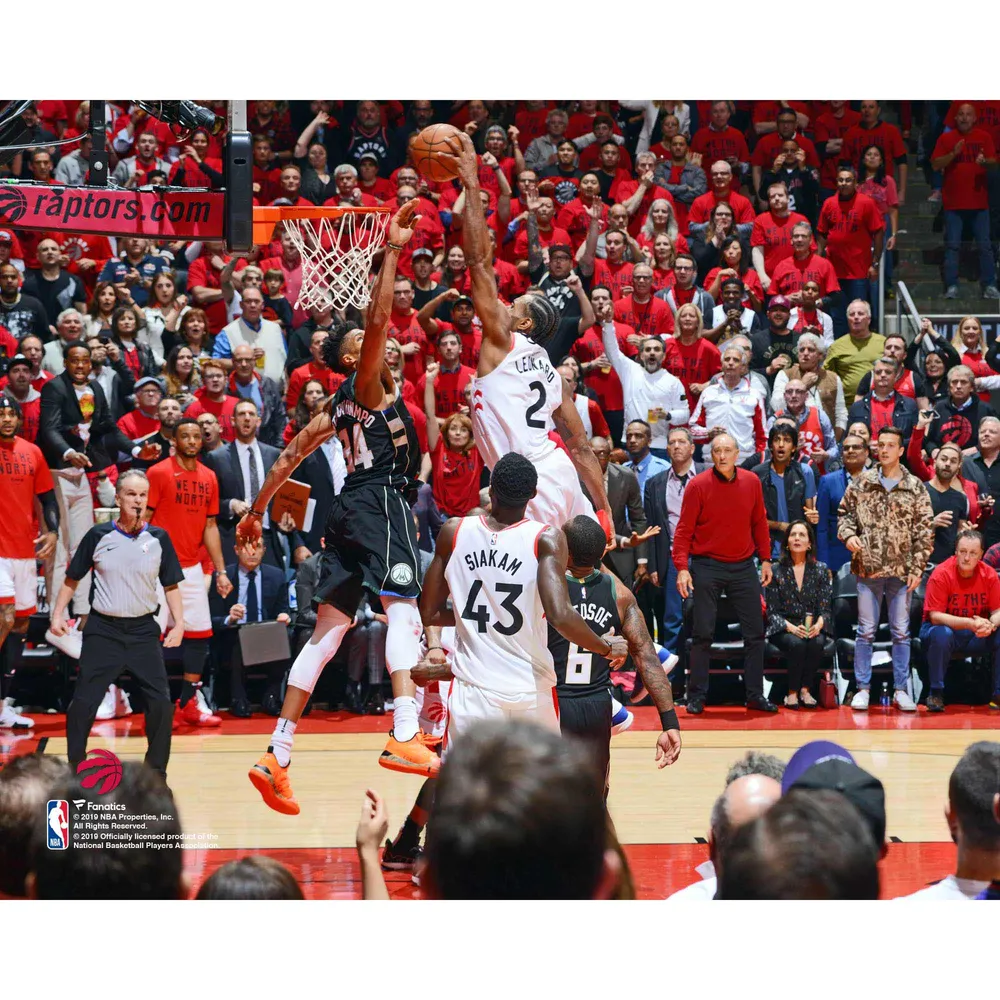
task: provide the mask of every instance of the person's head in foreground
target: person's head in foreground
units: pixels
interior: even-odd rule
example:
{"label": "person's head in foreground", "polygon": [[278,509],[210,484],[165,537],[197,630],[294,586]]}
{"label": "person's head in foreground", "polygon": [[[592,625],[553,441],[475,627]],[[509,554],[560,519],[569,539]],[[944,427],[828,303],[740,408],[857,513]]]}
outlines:
{"label": "person's head in foreground", "polygon": [[422,890],[433,899],[565,899],[612,898],[618,889],[621,860],[607,845],[603,782],[584,746],[529,722],[483,722],[456,740],[441,769],[427,831]]}
{"label": "person's head in foreground", "polygon": [[945,815],[953,841],[958,845],[960,855],[975,851],[1000,857],[1000,742],[978,741],[968,747],[953,771],[949,780],[948,799]]}
{"label": "person's head in foreground", "polygon": [[48,793],[56,783],[70,778],[71,772],[67,763],[59,758],[37,754],[14,758],[0,772],[0,896],[21,897],[25,896],[25,879],[28,871],[31,842],[38,819],[45,811],[45,804],[52,796]]}
{"label": "person's head in foreground", "polygon": [[[124,806],[124,810],[113,812],[121,823],[137,823],[151,846],[89,849],[48,850],[46,846],[47,819],[42,808],[36,817],[27,887],[29,896],[40,899],[169,899],[188,898],[188,885],[183,875],[181,827],[172,793],[161,776],[141,762],[124,761],[120,785],[100,797],[101,805]],[[82,786],[78,776],[71,775],[51,788],[49,799],[90,800],[94,795]],[[128,819],[140,815],[154,815],[156,820]],[[71,816],[70,829],[76,820]]]}
{"label": "person's head in foreground", "polygon": [[873,900],[879,897],[879,881],[876,848],[867,826],[857,809],[839,791],[812,790],[795,787],[758,818],[736,830],[727,849],[716,898],[752,900]]}
{"label": "person's head in foreground", "polygon": [[197,900],[303,900],[304,896],[296,879],[286,867],[273,859],[265,856],[252,856],[229,862],[218,869],[202,884],[196,896]]}

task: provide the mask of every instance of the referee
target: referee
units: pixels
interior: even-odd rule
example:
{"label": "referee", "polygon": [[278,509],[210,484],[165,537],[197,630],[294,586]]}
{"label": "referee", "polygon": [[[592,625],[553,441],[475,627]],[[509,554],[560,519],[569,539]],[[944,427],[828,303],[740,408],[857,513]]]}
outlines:
{"label": "referee", "polygon": [[117,483],[118,520],[94,525],[82,539],[71,562],[51,615],[51,630],[56,636],[66,634],[65,612],[81,579],[92,570],[91,611],[84,628],[78,680],[67,714],[68,760],[73,767],[85,759],[87,739],[106,689],[126,669],[137,679],[146,699],[145,721],[148,746],[145,763],[165,777],[170,750],[173,708],[160,643],[160,630],[154,617],[158,609],[157,580],[162,584],[174,624],[164,640],[164,646],[178,647],[184,634],[183,609],[178,585],[184,576],[168,534],[161,528],[147,525],[142,519],[150,487],[145,473],[132,469],[122,474]]}

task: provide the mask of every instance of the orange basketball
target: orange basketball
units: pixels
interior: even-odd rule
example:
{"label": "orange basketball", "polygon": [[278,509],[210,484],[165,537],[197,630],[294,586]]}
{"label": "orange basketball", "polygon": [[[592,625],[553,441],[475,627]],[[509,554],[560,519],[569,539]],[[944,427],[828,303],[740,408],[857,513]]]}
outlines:
{"label": "orange basketball", "polygon": [[442,182],[456,177],[457,173],[450,164],[439,158],[438,153],[457,156],[461,153],[460,130],[447,123],[439,123],[428,126],[410,139],[409,148],[413,166],[424,177],[435,182]]}

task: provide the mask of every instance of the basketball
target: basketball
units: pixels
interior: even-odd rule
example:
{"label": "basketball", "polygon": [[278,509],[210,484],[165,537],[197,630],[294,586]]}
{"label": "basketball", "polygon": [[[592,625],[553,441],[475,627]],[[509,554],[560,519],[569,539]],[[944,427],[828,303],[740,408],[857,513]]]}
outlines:
{"label": "basketball", "polygon": [[431,181],[442,182],[458,176],[447,162],[441,160],[437,154],[459,155],[461,151],[460,130],[447,123],[439,123],[428,126],[410,139],[409,148],[413,165],[418,172]]}

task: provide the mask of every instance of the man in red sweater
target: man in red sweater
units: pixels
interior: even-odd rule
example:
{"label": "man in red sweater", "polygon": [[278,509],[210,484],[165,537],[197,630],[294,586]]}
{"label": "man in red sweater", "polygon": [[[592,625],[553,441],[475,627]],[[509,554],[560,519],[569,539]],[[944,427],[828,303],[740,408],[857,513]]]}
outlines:
{"label": "man in red sweater", "polygon": [[[694,594],[693,630],[686,712],[700,715],[704,710],[709,680],[709,652],[714,636],[719,596],[725,591],[739,620],[744,646],[744,670],[748,709],[771,713],[779,709],[763,692],[764,620],[761,590],[772,582],[771,545],[761,481],[751,472],[737,467],[738,447],[733,437],[722,431],[712,439],[713,469],[698,474],[687,484],[673,541],[672,559],[677,570],[677,589],[684,600]],[[759,580],[753,561],[755,552],[761,561]]]}
{"label": "man in red sweater", "polygon": [[136,409],[122,416],[118,421],[118,426],[126,436],[135,441],[154,435],[161,429],[158,408],[163,395],[161,385],[156,378],[148,376],[140,379],[135,385],[134,390],[137,405]]}

